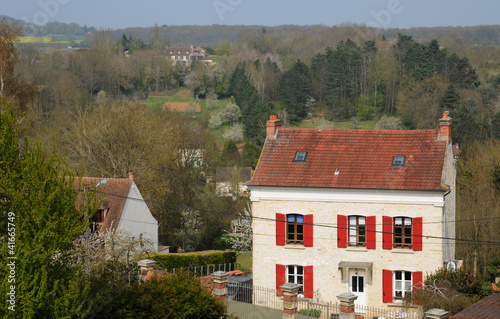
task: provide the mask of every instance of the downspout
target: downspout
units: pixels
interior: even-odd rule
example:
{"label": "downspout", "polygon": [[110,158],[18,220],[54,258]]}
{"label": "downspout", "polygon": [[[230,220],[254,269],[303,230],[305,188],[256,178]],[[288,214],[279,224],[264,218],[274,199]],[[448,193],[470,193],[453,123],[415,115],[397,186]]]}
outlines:
{"label": "downspout", "polygon": [[443,249],[444,253],[443,263],[444,265],[444,262],[448,262],[450,260],[444,260],[448,258],[448,247],[449,243],[448,234],[448,228],[446,216],[446,196],[450,194],[451,192],[451,188],[450,188],[444,193],[443,198],[443,220],[444,238],[444,245]]}

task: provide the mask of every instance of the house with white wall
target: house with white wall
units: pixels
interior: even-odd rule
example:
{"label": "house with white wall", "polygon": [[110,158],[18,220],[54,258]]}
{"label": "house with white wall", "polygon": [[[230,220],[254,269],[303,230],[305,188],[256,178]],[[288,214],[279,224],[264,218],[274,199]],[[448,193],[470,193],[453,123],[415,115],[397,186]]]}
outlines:
{"label": "house with white wall", "polygon": [[405,294],[419,287],[426,274],[435,271],[454,259],[455,249],[455,185],[456,173],[451,141],[451,120],[446,112],[439,121],[439,129],[415,130],[358,130],[289,128],[281,127],[281,121],[274,116],[267,122],[267,138],[253,178],[248,184],[253,211],[253,276],[255,285],[277,289],[286,282],[300,284],[303,297],[334,301],[340,293],[351,292],[358,296],[356,305],[376,307],[400,307]]}
{"label": "house with white wall", "polygon": [[129,173],[129,178],[106,178],[84,177],[80,180],[75,180],[75,187],[83,187],[77,199],[76,207],[80,207],[82,202],[86,196],[85,192],[95,194],[95,198],[102,199],[100,206],[93,215],[90,226],[92,232],[98,232],[104,234],[108,232],[119,233],[124,236],[144,242],[144,248],[154,252],[158,252],[158,222],[153,216],[133,179],[133,174]]}

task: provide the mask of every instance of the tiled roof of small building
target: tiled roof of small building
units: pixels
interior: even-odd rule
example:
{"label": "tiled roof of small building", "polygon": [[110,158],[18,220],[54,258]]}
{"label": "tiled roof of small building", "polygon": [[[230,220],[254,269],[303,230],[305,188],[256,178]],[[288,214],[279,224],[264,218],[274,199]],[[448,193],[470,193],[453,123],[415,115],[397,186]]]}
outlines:
{"label": "tiled roof of small building", "polygon": [[[107,178],[107,183],[99,187],[99,191],[102,193],[96,193],[95,200],[102,199],[101,205],[99,208],[104,210],[109,209],[105,218],[101,229],[105,232],[109,230],[115,231],[118,226],[133,180],[125,178],[121,179],[113,178]],[[80,190],[76,202],[76,207],[80,209],[84,197],[83,186],[84,184],[87,190],[94,189],[98,183],[105,178],[83,177],[81,180],[82,184],[79,189],[79,179],[74,179],[74,188]]]}
{"label": "tiled roof of small building", "polygon": [[451,317],[450,319],[498,319],[500,316],[500,293],[495,293],[480,300],[474,304],[465,309]]}
{"label": "tiled roof of small building", "polygon": [[[447,141],[438,139],[438,130],[364,130],[287,128],[279,127],[275,137],[267,139],[252,181],[247,185],[350,188],[426,190],[443,190],[442,178]],[[393,156],[405,156],[404,167],[392,167]],[[293,162],[297,151],[307,152],[305,162]]]}

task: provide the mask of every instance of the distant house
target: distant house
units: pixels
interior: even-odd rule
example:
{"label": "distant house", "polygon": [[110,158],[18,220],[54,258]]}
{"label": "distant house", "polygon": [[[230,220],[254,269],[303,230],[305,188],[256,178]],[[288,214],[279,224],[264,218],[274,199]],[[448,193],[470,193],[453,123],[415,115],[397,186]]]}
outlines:
{"label": "distant house", "polygon": [[[158,251],[158,222],[153,216],[133,179],[133,174],[130,174],[128,179],[85,177],[82,178],[80,187],[84,187],[83,191],[79,193],[76,204],[77,207],[81,207],[82,203],[85,199],[86,195],[86,190],[99,190],[98,196],[103,193],[105,194],[100,206],[94,214],[91,220],[91,231],[102,233],[122,231],[126,236],[139,240],[144,240],[145,246],[154,252]],[[75,188],[79,187],[79,180],[75,179]],[[103,183],[104,179],[108,182]]]}
{"label": "distant house", "polygon": [[207,60],[207,55],[204,49],[199,47],[187,46],[171,47],[167,46],[165,50],[166,56],[170,59],[175,63],[181,63],[189,65],[194,61],[202,61]]}
{"label": "distant house", "polygon": [[216,169],[216,192],[218,196],[231,196],[246,193],[247,189],[245,183],[251,180],[252,176],[252,167],[220,167]]}

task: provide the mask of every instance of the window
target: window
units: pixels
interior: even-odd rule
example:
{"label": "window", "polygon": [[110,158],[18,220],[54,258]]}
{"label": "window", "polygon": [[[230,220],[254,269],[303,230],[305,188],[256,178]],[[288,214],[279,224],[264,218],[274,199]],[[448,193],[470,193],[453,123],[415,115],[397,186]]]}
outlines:
{"label": "window", "polygon": [[366,246],[366,221],[365,217],[359,216],[349,216],[349,246]]}
{"label": "window", "polygon": [[383,216],[383,233],[382,237],[383,241],[383,249],[390,249],[397,248],[412,249],[415,251],[422,251],[423,235],[423,217],[413,217],[413,218],[401,216],[402,217],[397,217]]}
{"label": "window", "polygon": [[303,266],[292,265],[288,265],[287,268],[287,283],[294,283],[300,285],[299,294],[303,294],[304,290],[303,291],[304,279],[304,271]]}
{"label": "window", "polygon": [[298,214],[284,214],[276,213],[276,245],[297,244],[302,244],[306,247],[313,247],[313,214],[308,214],[304,215]]}
{"label": "window", "polygon": [[412,291],[421,289],[423,281],[423,272],[419,271],[415,271],[397,270],[393,271],[384,269],[383,272],[383,303],[392,303],[394,299],[399,300],[403,299],[405,296],[405,294]]}
{"label": "window", "polygon": [[395,298],[400,299],[404,298],[406,292],[411,292],[412,290],[412,273],[408,271],[394,271],[394,296]]}
{"label": "window", "polygon": [[351,275],[351,288],[352,292],[357,292],[361,293],[364,292],[364,276],[353,275],[352,277]]}
{"label": "window", "polygon": [[313,276],[313,266],[287,265],[280,264],[276,264],[276,287],[278,296],[282,296],[281,286],[287,283],[294,283],[300,285],[299,293],[304,295],[304,297],[309,298],[313,298],[314,287]]}
{"label": "window", "polygon": [[307,156],[307,152],[303,151],[297,151],[294,158],[293,162],[305,162],[306,156]]}
{"label": "window", "polygon": [[405,156],[395,156],[393,157],[392,166],[395,167],[403,167],[405,162]]}
{"label": "window", "polygon": [[181,52],[182,51],[178,50],[178,54],[181,54]]}
{"label": "window", "polygon": [[376,216],[358,216],[354,215],[350,216],[341,215],[337,215],[337,246],[340,248],[345,248],[349,246],[354,247],[365,247],[368,249],[376,249]]}
{"label": "window", "polygon": [[408,217],[395,217],[394,220],[394,238],[393,247],[404,248],[412,248],[412,219]]}
{"label": "window", "polygon": [[105,215],[105,214],[104,210],[100,209],[99,209],[92,217],[90,221],[90,226],[91,232],[98,232],[104,221]]}
{"label": "window", "polygon": [[292,214],[288,214],[290,215],[287,215],[287,243],[303,243],[304,239],[304,224],[303,215]]}

